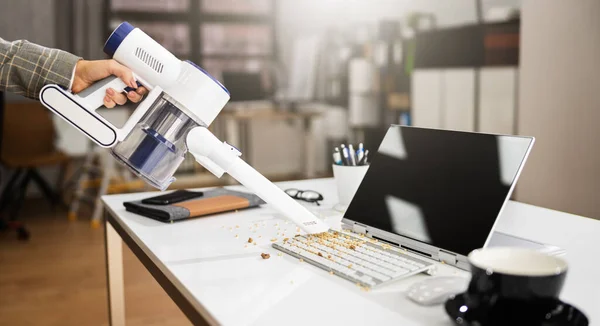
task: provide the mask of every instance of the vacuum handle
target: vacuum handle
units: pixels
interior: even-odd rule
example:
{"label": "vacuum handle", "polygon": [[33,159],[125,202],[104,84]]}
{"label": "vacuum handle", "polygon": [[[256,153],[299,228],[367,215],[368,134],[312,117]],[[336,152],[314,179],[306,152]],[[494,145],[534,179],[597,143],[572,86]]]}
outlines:
{"label": "vacuum handle", "polygon": [[89,110],[84,106],[78,102],[74,95],[57,85],[51,84],[43,87],[40,93],[40,101],[44,106],[76,128],[97,144],[103,147],[111,147],[116,144],[118,137],[118,133],[117,128],[93,110]]}
{"label": "vacuum handle", "polygon": [[98,109],[104,105],[104,98],[106,94],[107,89],[112,88],[118,92],[123,91],[127,88],[129,88],[120,78],[113,76],[109,76],[95,83],[81,92],[75,95],[74,98],[81,104],[91,111]]}
{"label": "vacuum handle", "polygon": [[96,110],[103,106],[103,99],[108,88],[125,90],[129,87],[117,77],[111,76],[98,82],[76,95],[66,91],[57,85],[48,85],[44,87],[40,93],[40,100],[42,104],[69,123],[78,129],[96,143],[103,147],[112,147],[119,141],[123,140],[131,131],[158,97],[163,93],[161,87],[154,87],[145,98],[137,107],[133,113],[128,119],[122,128],[118,128],[98,114]]}

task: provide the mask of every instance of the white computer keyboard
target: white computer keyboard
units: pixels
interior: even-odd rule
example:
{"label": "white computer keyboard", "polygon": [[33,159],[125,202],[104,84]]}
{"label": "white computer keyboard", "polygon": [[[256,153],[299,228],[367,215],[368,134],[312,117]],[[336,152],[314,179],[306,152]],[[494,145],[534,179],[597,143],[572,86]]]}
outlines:
{"label": "white computer keyboard", "polygon": [[299,235],[274,244],[273,247],[346,279],[369,288],[377,286],[429,270],[434,263],[418,259],[404,253],[398,249],[365,237],[361,237],[350,233],[330,230],[332,231],[315,235]]}

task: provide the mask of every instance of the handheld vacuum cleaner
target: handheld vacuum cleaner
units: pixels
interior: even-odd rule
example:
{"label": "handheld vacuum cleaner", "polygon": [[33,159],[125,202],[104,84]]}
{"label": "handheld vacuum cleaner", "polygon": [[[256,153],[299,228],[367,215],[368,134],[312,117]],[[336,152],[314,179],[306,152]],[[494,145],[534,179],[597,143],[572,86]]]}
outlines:
{"label": "handheld vacuum cleaner", "polygon": [[107,89],[126,90],[127,86],[119,78],[112,76],[98,82],[76,95],[64,90],[59,85],[46,85],[39,94],[43,105],[72,125],[100,146],[111,149],[111,154],[149,184],[163,191],[175,180],[173,176],[189,151],[199,163],[219,178],[226,172],[309,234],[325,232],[329,227],[240,158],[241,154],[236,148],[220,140],[209,131],[208,127],[230,99],[228,90],[204,70],[190,61],[181,61],[142,31],[125,22],[115,29],[105,44],[104,52],[120,63],[131,69],[138,82],[149,90],[147,96],[137,107],[122,128],[117,128],[95,111],[103,105],[103,98]]}

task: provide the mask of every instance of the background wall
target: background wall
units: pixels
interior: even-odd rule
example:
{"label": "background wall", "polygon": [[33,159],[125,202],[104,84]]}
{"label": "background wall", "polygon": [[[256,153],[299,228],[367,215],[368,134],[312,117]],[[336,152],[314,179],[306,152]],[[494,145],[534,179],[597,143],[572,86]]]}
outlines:
{"label": "background wall", "polygon": [[600,39],[597,33],[600,29],[600,0],[581,0],[575,5],[571,1],[553,0],[543,1],[525,0],[522,9],[520,91],[519,134],[537,136],[537,142],[518,186],[518,199],[533,204],[600,219],[600,150]]}
{"label": "background wall", "polygon": [[38,0],[29,0],[9,1],[5,0],[0,2],[3,8],[0,12],[0,37],[7,40],[24,39],[47,46],[55,46],[55,35],[54,31],[55,19],[55,0],[42,1]]}
{"label": "background wall", "polygon": [[[427,0],[299,0],[277,0],[277,11],[276,18],[278,49],[281,62],[286,70],[291,66],[293,44],[298,38],[323,35],[330,27],[345,27],[368,23],[374,25],[383,19],[402,20],[411,12],[427,12],[435,15],[437,26],[442,27],[470,24],[477,22],[476,0],[455,0],[449,1]],[[281,151],[265,151],[253,160],[255,167],[261,171],[275,171],[280,174],[290,170],[295,171],[302,168],[300,158],[297,151],[298,142],[295,146],[287,147],[283,144],[279,147]],[[253,148],[261,147],[265,140],[277,138],[285,142],[294,142],[301,129],[297,126],[283,125],[277,121],[252,122],[252,128],[256,131],[253,141]],[[494,7],[508,7],[519,8],[522,0],[482,0],[482,9],[485,18],[487,11]],[[330,157],[323,143],[317,146],[316,166],[329,169]],[[315,138],[324,137],[325,121],[321,120],[314,123]]]}
{"label": "background wall", "polygon": [[[278,8],[277,18],[279,49],[285,61],[290,59],[293,40],[300,36],[322,34],[331,26],[347,26],[359,23],[374,23],[383,19],[403,19],[408,13],[416,11],[433,13],[436,17],[437,26],[444,27],[473,23],[477,21],[476,0],[455,0],[449,1],[427,0],[307,0],[300,1],[294,0],[277,0]],[[520,7],[522,0],[482,0],[482,9],[485,14],[491,7]]]}

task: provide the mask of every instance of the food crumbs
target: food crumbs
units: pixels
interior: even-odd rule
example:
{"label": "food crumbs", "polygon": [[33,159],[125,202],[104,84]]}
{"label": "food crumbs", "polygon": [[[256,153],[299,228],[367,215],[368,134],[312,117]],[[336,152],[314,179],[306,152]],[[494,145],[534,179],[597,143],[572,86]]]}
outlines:
{"label": "food crumbs", "polygon": [[270,254],[266,253],[262,253],[261,256],[263,259],[268,259],[270,258]]}
{"label": "food crumbs", "polygon": [[329,256],[326,258],[331,259],[331,255],[327,255]]}
{"label": "food crumbs", "polygon": [[323,257],[323,256],[321,252],[320,253],[319,251],[318,256]]}
{"label": "food crumbs", "polygon": [[249,239],[248,237],[248,243],[252,243],[253,241],[254,240],[250,237]]}
{"label": "food crumbs", "polygon": [[288,238],[284,238],[283,241],[286,242],[290,239]]}
{"label": "food crumbs", "polygon": [[269,241],[274,242],[278,241],[277,240],[277,238],[273,238]]}
{"label": "food crumbs", "polygon": [[236,225],[235,228],[240,228],[240,226],[238,225]]}
{"label": "food crumbs", "polygon": [[329,271],[330,276],[331,275],[334,275],[334,272],[333,271]]}
{"label": "food crumbs", "polygon": [[353,245],[350,245],[349,249],[355,250],[357,248]]}
{"label": "food crumbs", "polygon": [[303,263],[301,262],[303,262],[305,261],[301,258],[300,257],[299,262]]}
{"label": "food crumbs", "polygon": [[284,255],[280,252],[279,254],[278,252],[278,256],[280,256],[280,257]]}

